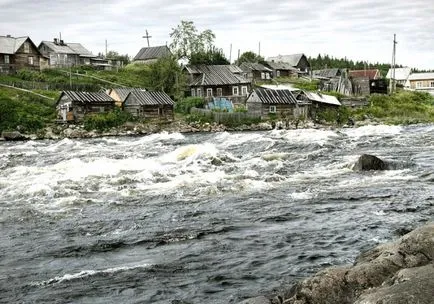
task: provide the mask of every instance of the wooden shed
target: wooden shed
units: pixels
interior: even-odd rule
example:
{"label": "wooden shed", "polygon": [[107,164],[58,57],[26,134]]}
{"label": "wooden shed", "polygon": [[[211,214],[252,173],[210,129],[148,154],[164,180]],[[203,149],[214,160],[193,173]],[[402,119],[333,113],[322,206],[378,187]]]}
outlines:
{"label": "wooden shed", "polygon": [[83,120],[84,116],[90,114],[105,113],[113,110],[115,106],[114,100],[108,95],[102,92],[85,92],[63,91],[56,103],[56,107],[59,119],[65,122],[78,122]]}
{"label": "wooden shed", "polygon": [[162,92],[138,91],[133,91],[128,94],[123,104],[123,110],[128,112],[132,114],[133,116],[144,119],[155,118],[162,118],[169,119],[173,118],[173,114],[174,102],[166,93]]}

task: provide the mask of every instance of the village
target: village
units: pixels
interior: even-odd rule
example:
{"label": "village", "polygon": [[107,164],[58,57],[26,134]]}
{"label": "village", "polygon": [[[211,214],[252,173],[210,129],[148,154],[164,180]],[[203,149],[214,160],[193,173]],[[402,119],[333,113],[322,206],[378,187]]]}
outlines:
{"label": "village", "polygon": [[[362,70],[353,70],[342,68],[313,69],[306,54],[293,54],[291,55],[279,55],[265,59],[222,64],[182,64],[180,68],[181,74],[173,77],[184,77],[185,82],[179,90],[182,91],[182,99],[200,99],[198,106],[192,107],[187,112],[200,116],[207,116],[219,123],[226,120],[235,119],[239,121],[260,121],[279,118],[288,121],[319,120],[324,112],[338,113],[339,108],[343,106],[354,109],[369,106],[368,97],[373,94],[389,94],[398,88],[411,91],[419,91],[434,94],[434,73],[414,73],[410,67],[391,67],[386,76],[382,75],[379,69],[366,68]],[[162,90],[151,90],[145,87],[128,87],[114,83],[113,86],[95,91],[77,91],[63,89],[56,101],[57,123],[81,123],[86,116],[108,113],[116,109],[126,112],[133,117],[140,120],[159,119],[172,120],[174,116],[174,109],[180,98]],[[38,46],[28,37],[13,37],[9,35],[0,37],[0,74],[12,75],[20,70],[43,71],[49,69],[63,69],[71,74],[71,70],[77,67],[88,67],[96,70],[115,71],[124,68],[124,62],[118,58],[111,58],[101,54],[95,55],[80,43],[69,43],[59,38],[40,42]],[[151,46],[140,48],[132,60],[133,65],[150,65],[175,55],[167,45]],[[299,83],[314,83],[305,89]],[[334,119],[339,119],[339,115],[333,115]],[[336,121],[341,124],[347,121]]]}

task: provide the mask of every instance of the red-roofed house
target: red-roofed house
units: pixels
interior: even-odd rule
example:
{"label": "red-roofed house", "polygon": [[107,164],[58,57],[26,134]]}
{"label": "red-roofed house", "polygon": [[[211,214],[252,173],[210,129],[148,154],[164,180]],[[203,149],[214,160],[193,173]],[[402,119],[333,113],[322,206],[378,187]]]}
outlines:
{"label": "red-roofed house", "polygon": [[369,69],[365,70],[355,70],[349,71],[349,78],[352,79],[353,85],[353,90],[356,95],[369,95],[371,91],[370,87],[370,83],[372,80],[376,80],[381,78],[381,74],[379,70],[377,69]]}
{"label": "red-roofed house", "polygon": [[366,76],[369,80],[373,80],[381,78],[381,74],[379,70],[377,69],[369,69],[367,70],[353,70],[349,71],[349,76],[353,78],[366,78]]}

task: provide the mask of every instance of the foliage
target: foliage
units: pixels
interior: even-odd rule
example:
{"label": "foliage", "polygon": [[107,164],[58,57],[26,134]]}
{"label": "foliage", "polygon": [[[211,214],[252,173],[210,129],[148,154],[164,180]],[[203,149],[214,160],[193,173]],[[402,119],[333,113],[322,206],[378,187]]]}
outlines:
{"label": "foliage", "polygon": [[239,66],[240,65],[245,62],[252,63],[260,63],[264,64],[265,63],[265,59],[261,56],[251,51],[247,51],[242,54],[241,55],[235,62],[235,64]]}
{"label": "foliage", "polygon": [[244,105],[238,105],[234,107],[234,112],[238,112],[243,113],[249,112],[248,111]]}
{"label": "foliage", "polygon": [[110,59],[118,60],[122,62],[125,66],[126,65],[130,63],[130,56],[129,58],[128,54],[122,55],[115,51],[111,50],[106,54],[105,58]]}
{"label": "foliage", "polygon": [[169,34],[172,39],[172,43],[170,45],[172,52],[180,59],[186,59],[190,60],[192,54],[197,53],[204,52],[212,49],[215,35],[212,31],[208,29],[203,31],[199,33],[195,26],[193,21],[182,21],[176,28],[172,28],[172,32]]}
{"label": "foliage", "polygon": [[197,113],[194,113],[190,114],[185,117],[185,121],[189,123],[211,123],[213,122],[213,118],[212,114],[210,115],[205,115]]}
{"label": "foliage", "polygon": [[17,73],[17,77],[22,80],[42,82],[46,80],[44,76],[45,75],[41,73],[36,71],[25,69],[20,69]]}
{"label": "foliage", "polygon": [[189,63],[193,65],[205,64],[208,65],[225,65],[230,64],[230,63],[223,53],[224,52],[220,49],[213,47],[212,48],[206,51],[202,51],[196,52],[191,54],[190,62]]}
{"label": "foliage", "polygon": [[188,97],[176,102],[174,109],[176,113],[189,114],[191,109],[192,108],[201,108],[204,106],[205,102],[204,98],[198,97]]}
{"label": "foliage", "polygon": [[302,90],[313,91],[317,91],[319,86],[319,81],[317,80],[306,80],[299,78],[293,78],[283,77],[277,79],[278,82],[283,84],[286,83],[290,84],[294,87]]}
{"label": "foliage", "polygon": [[52,121],[55,117],[55,111],[54,102],[23,92],[0,88],[0,132],[6,130],[19,130],[23,132],[33,132],[44,127],[45,124]]}
{"label": "foliage", "polygon": [[115,127],[117,127],[125,123],[125,122],[133,120],[133,116],[129,113],[116,108],[115,110],[107,113],[89,115],[85,116],[84,121],[84,128],[88,131],[92,130],[103,131]]}

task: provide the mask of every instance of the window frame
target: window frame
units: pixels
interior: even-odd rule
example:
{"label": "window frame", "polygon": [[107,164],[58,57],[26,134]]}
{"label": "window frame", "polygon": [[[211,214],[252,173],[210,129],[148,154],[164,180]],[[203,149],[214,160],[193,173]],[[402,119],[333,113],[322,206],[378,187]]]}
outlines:
{"label": "window frame", "polygon": [[211,88],[207,88],[206,91],[206,97],[213,97],[213,89]]}
{"label": "window frame", "polygon": [[223,92],[222,88],[217,88],[216,91],[216,95],[219,97],[223,96]]}
{"label": "window frame", "polygon": [[239,96],[239,87],[237,86],[233,86],[232,89],[232,95],[235,96]]}
{"label": "window frame", "polygon": [[277,107],[274,105],[270,105],[269,108],[269,113],[274,114],[277,112]]}
{"label": "window frame", "polygon": [[[248,95],[248,87],[246,86],[242,86],[241,89],[241,95],[244,96]],[[245,90],[245,94],[244,92]]]}
{"label": "window frame", "polygon": [[25,42],[24,45],[24,53],[30,53],[30,46],[29,42]]}
{"label": "window frame", "polygon": [[4,60],[5,64],[10,64],[10,56],[6,54],[4,56]]}
{"label": "window frame", "polygon": [[196,91],[196,96],[198,97],[202,97],[202,89],[201,88],[197,88]]}

